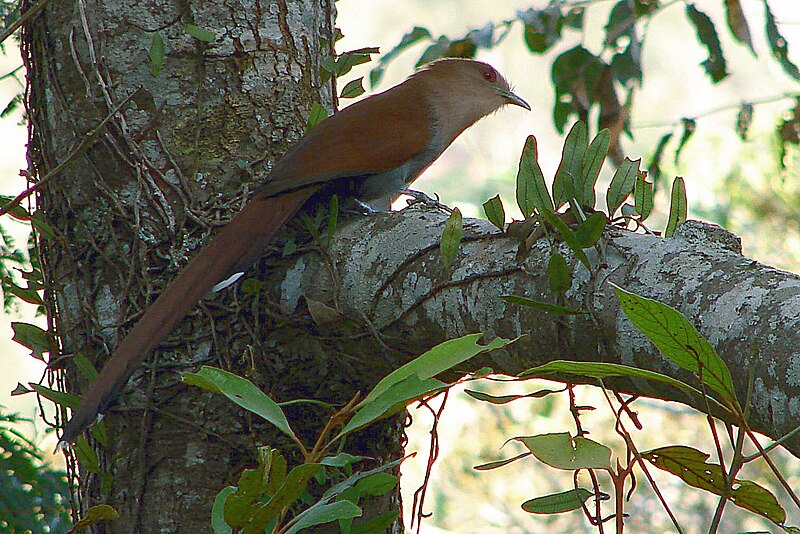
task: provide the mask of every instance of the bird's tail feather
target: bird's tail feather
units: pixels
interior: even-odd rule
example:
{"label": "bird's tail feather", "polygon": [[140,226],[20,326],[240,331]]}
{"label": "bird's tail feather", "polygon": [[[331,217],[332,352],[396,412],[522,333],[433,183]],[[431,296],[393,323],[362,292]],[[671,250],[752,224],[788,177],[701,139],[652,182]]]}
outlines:
{"label": "bird's tail feather", "polygon": [[154,303],[149,306],[118,347],[84,395],[81,403],[65,427],[57,449],[64,448],[74,441],[82,431],[95,422],[98,414],[112,402],[131,374],[147,354],[159,344],[177,324],[215,284],[236,269],[244,269],[257,260],[270,240],[319,188],[311,186],[274,197],[257,196],[250,200],[243,210],[217,232],[213,238],[167,287]]}

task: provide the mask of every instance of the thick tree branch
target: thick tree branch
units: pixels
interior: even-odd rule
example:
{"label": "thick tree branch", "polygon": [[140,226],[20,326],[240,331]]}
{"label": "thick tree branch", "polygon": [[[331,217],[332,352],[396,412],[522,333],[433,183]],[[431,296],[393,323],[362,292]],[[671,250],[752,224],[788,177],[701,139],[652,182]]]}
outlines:
{"label": "thick tree branch", "polygon": [[[395,339],[399,331],[406,334],[399,343],[406,354],[418,353],[445,339],[477,331],[493,336],[513,337],[527,332],[529,336],[483,361],[472,362],[470,370],[489,365],[498,372],[512,374],[556,358],[619,363],[650,369],[694,383],[694,379],[667,361],[644,336],[635,329],[621,311],[610,282],[679,309],[713,345],[731,369],[741,403],[745,402],[749,364],[755,361],[755,379],[751,404],[751,426],[774,439],[793,429],[800,417],[800,278],[764,265],[740,255],[738,238],[713,225],[689,221],[671,239],[614,229],[607,231],[598,248],[587,251],[596,274],[592,277],[580,263],[574,267],[576,280],[567,300],[592,311],[592,315],[564,318],[505,303],[497,296],[513,294],[551,302],[545,272],[549,251],[546,240],[540,240],[530,253],[519,259],[515,240],[504,237],[486,221],[466,220],[462,251],[449,274],[439,261],[437,244],[446,215],[412,208],[398,214],[379,215],[358,220],[338,231],[327,253],[328,261],[316,261],[305,254],[281,274],[281,305],[289,312],[301,305],[301,296],[336,307],[346,317],[358,320],[365,316],[376,331]],[[641,381],[619,381],[614,387],[639,394],[704,406],[669,387]],[[800,457],[800,439],[793,438],[785,446]]]}

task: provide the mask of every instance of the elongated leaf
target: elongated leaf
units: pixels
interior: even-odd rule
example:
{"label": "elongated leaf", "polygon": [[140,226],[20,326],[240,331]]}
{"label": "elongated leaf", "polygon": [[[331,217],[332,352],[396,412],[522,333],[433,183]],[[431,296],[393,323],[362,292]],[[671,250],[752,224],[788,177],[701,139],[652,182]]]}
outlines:
{"label": "elongated leaf", "polygon": [[794,79],[800,81],[800,69],[789,59],[788,42],[779,32],[774,16],[770,9],[768,2],[764,0],[763,3],[765,13],[766,27],[766,33],[771,52],[786,73]]}
{"label": "elongated leaf", "polygon": [[454,208],[445,224],[440,242],[440,251],[442,263],[446,270],[449,270],[454,262],[459,252],[463,229],[462,215],[458,207]]}
{"label": "elongated leaf", "polygon": [[38,360],[44,361],[44,354],[50,351],[50,337],[46,331],[39,327],[30,323],[16,322],[12,322],[11,326],[14,333],[12,340],[31,350],[31,355]]}
{"label": "elongated leaf", "polygon": [[[257,508],[243,527],[242,532],[250,534],[262,533],[276,516],[295,502],[306,489],[308,482],[321,468],[320,464],[312,463],[304,463],[291,470],[277,492],[271,497],[267,503]],[[229,517],[226,505],[225,518]]]}
{"label": "elongated leaf", "polygon": [[681,137],[675,152],[674,161],[676,165],[678,164],[680,155],[686,144],[696,131],[696,123],[695,119],[683,118],[681,120],[683,128]]}
{"label": "elongated leaf", "polygon": [[28,383],[29,386],[41,396],[59,405],[74,409],[76,409],[80,403],[81,399],[79,395],[63,392],[35,383]]}
{"label": "elongated leaf", "polygon": [[606,194],[606,199],[609,218],[613,218],[615,213],[634,189],[636,178],[639,172],[639,166],[641,159],[633,161],[626,157],[622,164],[620,164],[613,176]]}
{"label": "elongated leaf", "polygon": [[[670,446],[643,452],[641,456],[660,469],[674,474],[691,486],[705,490],[720,496],[725,494],[725,478],[720,465],[707,462],[709,455],[698,450],[687,446]],[[728,492],[731,502],[740,507],[762,516],[781,526],[786,520],[786,514],[774,495],[765,488],[751,481],[735,479]]]}
{"label": "elongated leaf", "polygon": [[214,33],[208,30],[199,27],[193,24],[184,24],[184,30],[187,34],[191,35],[197,39],[208,43],[212,43],[217,39]]}
{"label": "elongated leaf", "polygon": [[163,67],[165,52],[165,48],[163,39],[159,33],[155,32],[152,36],[149,54],[151,65],[150,67],[151,73],[154,77],[158,77]]}
{"label": "elongated leaf", "polygon": [[445,383],[432,377],[480,353],[501,348],[514,341],[497,338],[487,345],[478,345],[477,341],[484,335],[480,334],[470,334],[438,345],[427,352],[391,373],[381,380],[362,402],[358,404],[356,413],[335,438],[334,441],[374,421],[397,413],[410,402],[447,387]]}
{"label": "elongated leaf", "polygon": [[663,236],[668,238],[672,236],[679,225],[686,221],[687,215],[687,199],[684,181],[682,177],[676,177],[673,183],[671,194],[671,198],[670,209],[667,224]]}
{"label": "elongated leaf", "polygon": [[542,212],[541,214],[546,220],[559,234],[564,241],[570,248],[579,260],[583,263],[587,270],[591,271],[591,267],[588,258],[583,250],[583,248],[575,235],[569,227],[557,215],[546,212]]}
{"label": "elongated leaf", "polygon": [[745,16],[739,0],[724,0],[726,11],[726,20],[731,33],[737,41],[747,46],[755,56],[755,51],[753,45],[748,23]]}
{"label": "elongated leaf", "polygon": [[556,209],[568,202],[574,197],[584,206],[581,196],[584,191],[578,190],[578,186],[582,186],[580,179],[583,161],[587,148],[587,140],[588,134],[586,126],[582,121],[577,121],[573,126],[567,136],[562,151],[562,157],[553,182],[553,198]]}
{"label": "elongated leaf", "polygon": [[703,382],[726,401],[734,406],[738,404],[729,369],[706,339],[702,337],[688,320],[676,310],[659,302],[636,295],[615,286],[615,290],[620,301],[622,310],[635,326],[650,339],[665,357],[678,366],[700,376]]}
{"label": "elongated leaf", "polygon": [[526,140],[519,164],[516,186],[516,197],[517,203],[524,217],[528,218],[536,210],[540,211],[545,210],[552,212],[554,208],[553,202],[547,189],[543,174],[538,162],[538,153],[536,137],[529,135]]}
{"label": "elongated leaf", "polygon": [[574,437],[565,432],[513,438],[526,446],[537,459],[554,468],[566,470],[589,469],[611,469],[611,451],[608,447],[587,438],[579,437]]}
{"label": "elongated leaf", "polygon": [[586,151],[582,165],[580,184],[576,184],[576,190],[580,190],[580,196],[577,197],[584,207],[594,208],[596,200],[595,187],[601,169],[607,155],[611,137],[610,130],[604,127],[595,137],[590,144]]}
{"label": "elongated leaf", "polygon": [[659,141],[647,168],[648,175],[651,179],[654,185],[654,189],[658,189],[662,174],[661,163],[665,149],[674,134],[669,133],[662,136]]}
{"label": "elongated leaf", "polygon": [[384,393],[392,386],[411,376],[415,375],[424,380],[435,376],[479,354],[502,348],[520,338],[511,339],[497,338],[483,346],[477,343],[484,335],[480,333],[474,333],[443,342],[388,375],[380,381],[358,406],[364,406]]}
{"label": "elongated leaf", "polygon": [[484,211],[489,221],[495,226],[502,231],[504,231],[505,221],[505,214],[503,205],[499,194],[485,202],[483,205]]}
{"label": "elongated leaf", "polygon": [[746,140],[753,120],[753,105],[748,103],[743,103],[739,110],[736,121],[736,132],[742,140]]}
{"label": "elongated leaf", "polygon": [[[590,376],[602,379],[608,377],[626,377],[656,381],[672,386],[687,392],[699,398],[703,396],[702,392],[688,384],[663,374],[640,368],[617,364],[598,362],[581,362],[557,360],[527,370],[519,374],[520,378],[535,377],[550,378],[553,374],[572,375],[582,377]],[[708,398],[711,402],[726,411],[730,411],[713,398]]]}
{"label": "elongated leaf", "polygon": [[550,394],[563,392],[560,390],[541,389],[528,394],[510,395],[504,395],[500,396],[492,395],[479,391],[466,389],[465,393],[478,400],[497,405],[502,405],[517,400],[525,398],[541,398]]}
{"label": "elongated leaf", "polygon": [[602,235],[605,229],[607,221],[605,215],[601,212],[595,212],[579,225],[575,232],[576,238],[583,248],[589,248],[595,245]]}
{"label": "elongated leaf", "polygon": [[559,315],[582,315],[587,313],[586,311],[573,309],[549,303],[539,301],[519,296],[509,295],[497,297],[509,303],[530,307],[549,313],[553,313]]}
{"label": "elongated leaf", "polygon": [[548,261],[547,274],[550,291],[557,296],[562,295],[568,291],[572,284],[572,274],[564,257],[557,253],[552,253]]}
{"label": "elongated leaf", "polygon": [[634,200],[637,213],[640,215],[640,221],[643,221],[647,219],[652,211],[654,203],[654,197],[653,184],[647,180],[647,176],[645,172],[640,172],[637,176],[634,191]]}
{"label": "elongated leaf", "polygon": [[294,534],[304,529],[314,526],[344,519],[351,519],[357,517],[361,517],[362,511],[358,506],[346,500],[312,506],[301,513],[294,519],[290,528],[285,531],[285,534]]}
{"label": "elongated leaf", "polygon": [[347,83],[341,91],[340,96],[342,98],[354,98],[360,96],[366,92],[362,85],[363,77],[359,77]]}
{"label": "elongated leaf", "polygon": [[578,488],[562,492],[548,495],[532,499],[527,501],[522,504],[522,508],[527,512],[537,514],[554,514],[572,511],[582,508],[584,502],[590,498],[595,493],[583,488]]}
{"label": "elongated leaf", "polygon": [[184,383],[197,386],[212,392],[222,394],[235,403],[245,409],[258,415],[292,438],[296,442],[300,443],[280,406],[254,385],[251,381],[224,370],[208,366],[203,366],[198,373],[186,373],[181,377]]}
{"label": "elongated leaf", "polygon": [[496,461],[490,462],[473,467],[473,469],[480,471],[486,471],[496,469],[502,467],[520,459],[530,456],[531,454],[530,452],[526,452],[518,455],[512,458]]}
{"label": "elongated leaf", "polygon": [[704,13],[700,11],[692,4],[686,4],[686,13],[688,18],[694,27],[699,41],[708,50],[708,58],[701,64],[705,71],[711,78],[713,83],[717,83],[727,76],[726,63],[717,32],[711,19]]}
{"label": "elongated leaf", "polygon": [[227,486],[216,495],[212,508],[211,517],[211,523],[213,534],[232,534],[232,528],[224,521],[224,505],[229,495],[233,494],[236,490],[236,486]]}
{"label": "elongated leaf", "polygon": [[312,127],[326,119],[328,116],[328,112],[319,102],[314,102],[311,110],[307,119],[306,131],[310,130]]}

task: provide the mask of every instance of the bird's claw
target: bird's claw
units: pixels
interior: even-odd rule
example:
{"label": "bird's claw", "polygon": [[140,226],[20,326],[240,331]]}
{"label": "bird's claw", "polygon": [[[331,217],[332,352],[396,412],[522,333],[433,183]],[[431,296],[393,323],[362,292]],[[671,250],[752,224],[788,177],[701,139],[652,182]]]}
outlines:
{"label": "bird's claw", "polygon": [[399,192],[412,198],[407,200],[407,206],[410,206],[418,204],[443,210],[448,213],[452,213],[453,209],[441,203],[438,194],[434,194],[434,198],[432,198],[423,192],[409,189],[404,189]]}

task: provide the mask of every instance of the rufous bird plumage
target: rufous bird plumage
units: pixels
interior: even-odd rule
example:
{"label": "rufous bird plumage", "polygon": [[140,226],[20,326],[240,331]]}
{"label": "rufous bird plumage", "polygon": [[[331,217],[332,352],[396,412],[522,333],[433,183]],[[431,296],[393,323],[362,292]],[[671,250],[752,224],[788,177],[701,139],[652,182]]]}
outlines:
{"label": "rufous bird plumage", "polygon": [[144,313],[114,352],[86,393],[62,434],[58,448],[67,447],[110,405],[144,357],[153,350],[215,285],[246,269],[257,260],[276,233],[320,189],[338,185],[337,192],[344,191],[370,206],[384,209],[412,182],[469,126],[508,103],[531,109],[526,102],[512,92],[506,80],[490,65],[473,60],[443,59],[429,64],[398,85],[349,106],[314,127],[275,164],[264,184],[260,186],[241,212],[219,230]]}

